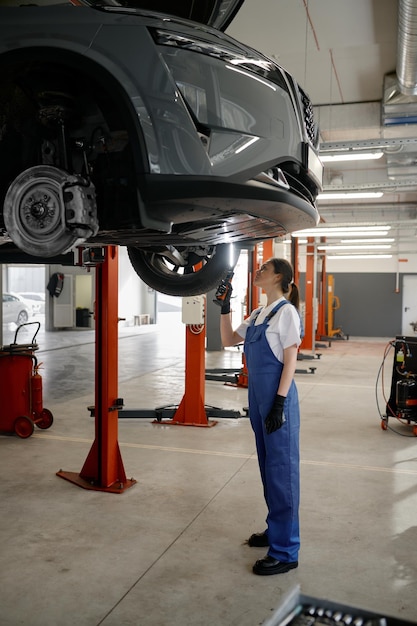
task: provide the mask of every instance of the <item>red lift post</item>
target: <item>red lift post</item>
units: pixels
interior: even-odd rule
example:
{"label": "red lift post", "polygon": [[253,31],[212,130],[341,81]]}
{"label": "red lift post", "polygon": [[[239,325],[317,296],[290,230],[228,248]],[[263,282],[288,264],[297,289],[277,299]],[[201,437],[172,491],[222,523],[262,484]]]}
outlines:
{"label": "red lift post", "polygon": [[[260,305],[259,298],[260,300],[260,290],[253,285],[255,274],[259,266],[259,246],[255,244],[253,251],[248,254],[248,273],[247,296],[247,301],[248,305],[246,313],[246,317],[248,317],[252,311]],[[242,354],[242,367],[237,376],[237,382],[231,384],[234,386],[248,388],[248,373],[244,354]],[[262,263],[273,257],[273,239],[262,242]]]}
{"label": "red lift post", "polygon": [[320,340],[327,334],[326,329],[326,316],[327,286],[326,263],[326,255],[324,251],[320,256],[321,262],[320,284],[319,289],[318,316],[316,335],[316,340]]}
{"label": "red lift post", "polygon": [[104,247],[104,261],[96,265],[95,336],[95,405],[94,409],[95,425],[95,439],[80,474],[60,470],[57,475],[85,489],[116,493],[122,493],[137,482],[133,479],[127,479],[118,443],[118,410],[123,405],[118,396],[118,252],[116,246]]}
{"label": "red lift post", "polygon": [[292,236],[291,241],[291,263],[293,268],[294,278],[294,282],[299,288],[299,247],[298,238]]}
{"label": "red lift post", "polygon": [[[246,318],[250,315],[251,311],[259,306],[259,289],[253,285],[254,277],[259,265],[258,256],[259,252],[258,245],[255,245],[253,251],[249,252],[248,257],[248,272],[247,295],[246,299],[247,303],[246,312]],[[248,373],[244,354],[242,354],[242,367],[237,376],[237,382],[231,384],[234,386],[248,388]],[[270,249],[271,253],[268,258],[272,257],[272,240]],[[267,242],[264,242],[264,247]],[[265,253],[266,248],[263,248]]]}
{"label": "red lift post", "polygon": [[159,424],[211,427],[217,424],[217,421],[208,419],[205,401],[205,347],[206,327],[205,323],[193,325],[188,323],[186,326],[185,380],[185,392],[183,397],[172,418],[160,421],[156,420],[153,422]]}
{"label": "red lift post", "polygon": [[314,348],[315,340],[314,342],[315,332],[313,326],[314,288],[314,274],[315,268],[314,257],[315,253],[314,238],[309,237],[306,249],[306,266],[305,289],[305,313],[304,328],[305,334],[300,347],[301,350],[313,350]]}

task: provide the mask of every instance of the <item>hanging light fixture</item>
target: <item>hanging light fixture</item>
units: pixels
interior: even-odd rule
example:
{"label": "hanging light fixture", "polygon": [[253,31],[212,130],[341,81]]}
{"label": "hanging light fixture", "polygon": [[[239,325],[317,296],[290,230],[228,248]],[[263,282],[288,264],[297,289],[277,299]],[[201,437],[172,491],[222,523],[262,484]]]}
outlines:
{"label": "hanging light fixture", "polygon": [[373,160],[379,159],[385,154],[381,151],[367,152],[356,152],[352,151],[344,153],[343,152],[331,154],[324,154],[320,155],[320,158],[323,163],[341,162],[348,161]]}

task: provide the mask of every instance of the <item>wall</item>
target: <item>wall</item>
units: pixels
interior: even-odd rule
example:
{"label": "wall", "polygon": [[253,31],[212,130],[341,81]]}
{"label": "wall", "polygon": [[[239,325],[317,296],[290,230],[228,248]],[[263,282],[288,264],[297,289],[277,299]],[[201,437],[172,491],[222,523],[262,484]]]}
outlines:
{"label": "wall", "polygon": [[[118,314],[121,319],[120,325],[133,325],[135,316],[149,314],[150,323],[155,323],[156,311],[156,295],[136,274],[132,267],[125,247],[118,247],[118,283],[119,290],[118,299]],[[92,309],[95,296],[95,267],[88,268],[77,266],[47,265],[45,269],[46,275],[45,280],[47,285],[50,276],[55,272],[74,275],[74,301],[76,307]],[[52,299],[47,291],[45,327],[48,330],[54,330],[52,305]],[[94,321],[91,317],[90,326],[94,328]]]}
{"label": "wall", "polygon": [[[334,281],[334,288],[333,295],[339,299],[340,307],[334,311],[333,328],[340,329],[344,335],[351,336],[374,337],[392,337],[402,333],[402,274],[399,278],[399,292],[396,292],[397,276],[392,273],[351,273],[333,273]],[[305,274],[301,272],[299,285],[301,298],[304,301],[305,285]],[[325,314],[327,323],[327,301],[325,307]],[[320,277],[317,280],[319,284]]]}
{"label": "wall", "polygon": [[156,323],[156,292],[147,286],[139,277],[134,270],[127,254],[127,249],[124,247],[119,247],[119,304],[118,309],[119,313],[119,317],[124,319],[119,323],[122,325],[133,325],[137,316],[141,315],[148,314],[150,318],[150,323]]}
{"label": "wall", "polygon": [[402,318],[402,293],[395,293],[396,275],[387,273],[336,273],[334,277],[334,295],[340,299],[340,308],[334,312],[334,327],[341,328],[345,335],[354,336],[381,337],[391,337],[401,334]]}
{"label": "wall", "polygon": [[43,265],[29,265],[25,264],[15,265],[10,264],[2,266],[3,282],[3,288],[5,292],[10,291],[17,293],[22,292],[38,292],[45,293],[46,286],[44,282],[45,278]]}
{"label": "wall", "polygon": [[[326,273],[334,276],[334,295],[340,299],[340,308],[334,311],[334,328],[340,328],[345,335],[367,337],[394,337],[402,334],[403,294],[403,278],[405,274],[417,275],[417,254],[408,254],[405,261],[400,261],[395,257],[388,259],[326,259]],[[305,276],[305,256],[303,246],[300,251],[299,261],[300,277],[300,290],[302,298],[304,297]],[[321,266],[320,257],[318,257],[317,267],[319,283]]]}

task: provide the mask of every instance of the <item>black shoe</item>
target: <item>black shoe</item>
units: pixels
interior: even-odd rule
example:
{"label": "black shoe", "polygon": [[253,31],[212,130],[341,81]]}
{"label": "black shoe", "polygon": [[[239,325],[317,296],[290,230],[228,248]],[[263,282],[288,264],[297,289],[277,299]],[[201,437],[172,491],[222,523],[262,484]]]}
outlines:
{"label": "black shoe", "polygon": [[258,560],[253,567],[253,573],[260,575],[270,575],[286,573],[287,572],[298,567],[298,561],[290,562],[281,562],[268,555],[262,559]]}
{"label": "black shoe", "polygon": [[251,547],[269,547],[269,543],[266,531],[265,531],[261,533],[253,533],[245,543]]}

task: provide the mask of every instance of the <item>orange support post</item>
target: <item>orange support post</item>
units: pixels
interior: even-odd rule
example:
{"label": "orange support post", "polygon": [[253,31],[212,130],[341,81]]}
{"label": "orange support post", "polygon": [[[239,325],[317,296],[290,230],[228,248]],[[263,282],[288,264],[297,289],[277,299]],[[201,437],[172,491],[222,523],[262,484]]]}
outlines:
{"label": "orange support post", "polygon": [[326,255],[324,254],[320,256],[322,265],[321,268],[321,272],[319,294],[318,311],[318,315],[316,335],[316,339],[319,340],[327,335],[326,328],[326,311],[327,289],[326,262]]}
{"label": "orange support post", "polygon": [[255,274],[259,266],[259,250],[256,244],[251,254],[248,255],[248,260],[249,264],[248,271],[248,307],[246,312],[246,316],[249,316],[252,310],[253,310],[259,306],[260,288],[254,287],[253,283],[255,276]]}
{"label": "orange support post", "polygon": [[306,247],[306,264],[305,297],[305,316],[304,325],[305,335],[301,344],[300,349],[313,350],[314,344],[313,312],[314,300],[314,238],[308,238],[308,243]]}
{"label": "orange support post", "polygon": [[263,246],[262,257],[263,263],[274,256],[273,251],[273,239],[269,239],[269,240],[263,242],[262,246]]}
{"label": "orange support post", "polygon": [[116,493],[122,493],[137,482],[133,479],[127,479],[125,473],[118,443],[118,410],[123,405],[117,394],[118,384],[118,262],[117,247],[110,246],[105,249],[104,262],[96,266],[96,305],[95,318],[96,322],[95,339],[95,439],[80,474],[60,470],[57,475],[86,489]]}
{"label": "orange support post", "polygon": [[211,427],[218,423],[214,420],[208,420],[205,405],[205,347],[206,327],[204,323],[200,325],[186,325],[186,332],[185,378],[185,393],[172,419],[159,421],[155,420],[154,423],[160,424]]}
{"label": "orange support post", "polygon": [[335,295],[334,291],[335,281],[333,275],[328,275],[327,309],[328,314],[327,321],[327,336],[332,337],[339,337],[343,338],[343,333],[341,328],[334,328],[334,311],[340,308],[340,303],[339,298]]}
{"label": "orange support post", "polygon": [[[255,273],[259,265],[259,260],[258,256],[259,250],[257,245],[255,245],[254,249],[248,256],[248,276],[247,299],[248,305],[246,313],[246,317],[250,316],[251,311],[258,307],[260,303],[259,300],[260,296],[259,289],[253,286],[253,284]],[[248,373],[244,353],[242,356],[242,367],[237,377],[237,382],[235,386],[248,388]],[[273,239],[262,242],[262,263],[273,257]]]}
{"label": "orange support post", "polygon": [[299,247],[298,238],[292,236],[291,241],[291,262],[293,269],[294,278],[293,279],[295,284],[299,287]]}
{"label": "orange support post", "polygon": [[[259,289],[253,286],[254,277],[255,273],[258,268],[258,246],[255,244],[253,251],[249,251],[248,258],[248,272],[247,295],[246,300],[247,304],[246,309],[246,318],[250,315],[251,311],[259,306]],[[230,386],[234,386],[248,388],[248,373],[244,354],[242,354],[242,367],[237,376],[237,383]]]}

